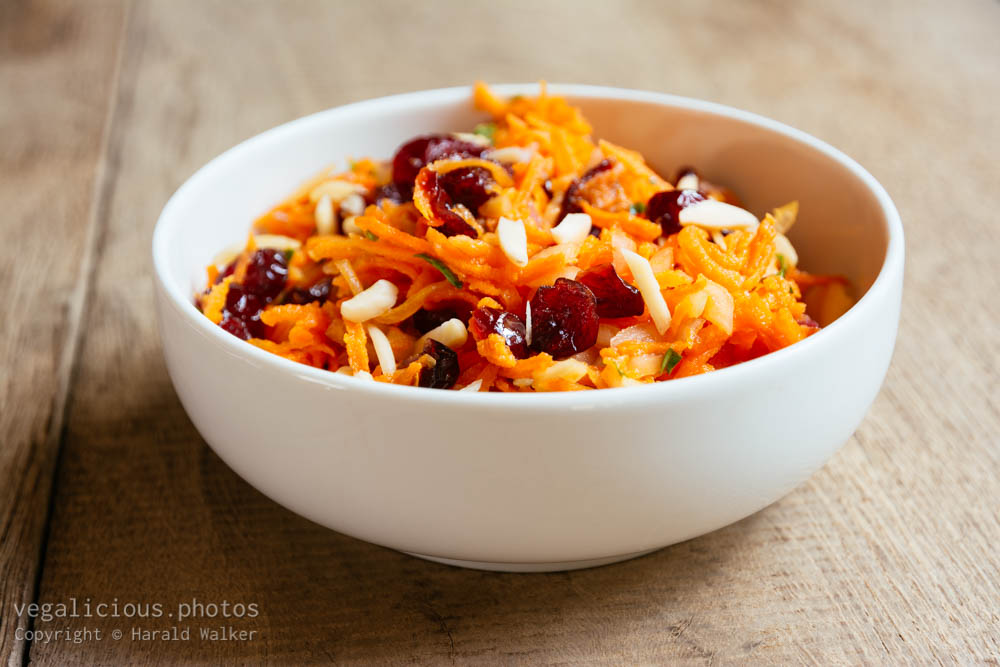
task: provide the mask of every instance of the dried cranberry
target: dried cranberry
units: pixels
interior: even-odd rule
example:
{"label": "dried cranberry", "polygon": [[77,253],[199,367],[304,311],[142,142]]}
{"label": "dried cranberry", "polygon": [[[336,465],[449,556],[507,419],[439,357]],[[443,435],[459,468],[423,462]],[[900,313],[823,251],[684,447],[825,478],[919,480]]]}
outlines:
{"label": "dried cranberry", "polygon": [[287,303],[301,305],[315,302],[321,304],[326,302],[329,297],[331,289],[331,277],[326,277],[311,286],[307,288],[296,288],[289,291],[284,300]]}
{"label": "dried cranberry", "polygon": [[411,321],[414,327],[419,333],[424,334],[451,319],[468,320],[471,309],[470,304],[464,302],[446,302],[444,306],[440,304],[434,309],[419,309],[412,317]]}
{"label": "dried cranberry", "polygon": [[479,207],[491,198],[490,188],[494,181],[488,170],[480,167],[455,169],[439,175],[439,184],[449,196],[454,204],[462,204],[474,214],[478,214]]}
{"label": "dried cranberry", "polygon": [[644,310],[644,301],[638,289],[624,282],[614,269],[613,265],[609,263],[594,267],[578,275],[577,280],[588,288],[595,295],[598,317],[617,318],[641,315]]}
{"label": "dried cranberry", "polygon": [[578,179],[572,182],[565,192],[558,220],[561,221],[567,214],[582,212],[580,189],[590,180],[599,174],[612,168],[614,163],[606,159],[604,159],[586,172]]}
{"label": "dried cranberry", "polygon": [[426,190],[433,217],[441,224],[436,229],[446,236],[464,235],[474,237],[476,236],[476,230],[460,215],[452,210],[453,200],[446,190],[441,185],[441,176],[436,172],[429,170],[424,170],[420,177],[420,187]]}
{"label": "dried cranberry", "polygon": [[438,389],[449,389],[453,387],[458,378],[460,370],[457,354],[448,346],[430,338],[425,344],[422,354],[430,357],[434,360],[433,364],[425,364],[420,371],[418,382],[419,386]]}
{"label": "dried cranberry", "polygon": [[267,248],[255,251],[251,256],[242,285],[246,291],[262,298],[267,302],[271,301],[284,289],[288,271],[286,255],[281,251]]}
{"label": "dried cranberry", "polygon": [[528,355],[528,348],[526,340],[526,329],[524,321],[514,313],[493,308],[483,307],[475,310],[470,320],[469,328],[476,340],[482,340],[495,333],[502,337],[514,356],[519,359],[525,359]]}
{"label": "dried cranberry", "polygon": [[219,326],[229,333],[243,340],[248,340],[252,337],[246,324],[243,320],[225,314]]}
{"label": "dried cranberry", "polygon": [[485,149],[483,146],[460,140],[450,135],[442,135],[438,134],[418,137],[401,146],[394,157],[392,167],[392,176],[395,184],[412,186],[420,169],[434,161],[449,158],[462,158],[481,157]]}
{"label": "dried cranberry", "polygon": [[680,231],[679,213],[684,208],[698,202],[704,201],[706,197],[698,191],[688,189],[686,190],[674,190],[657,193],[650,198],[646,206],[645,213],[646,218],[661,225],[664,235],[669,235]]}
{"label": "dried cranberry", "polygon": [[237,263],[237,259],[234,259],[218,274],[215,280],[215,284],[217,284],[227,277],[233,274]]}
{"label": "dried cranberry", "polygon": [[532,324],[531,349],[536,352],[546,352],[555,358],[564,358],[592,347],[597,340],[599,322],[596,297],[587,286],[573,280],[558,278],[554,285],[539,287],[530,303]]}
{"label": "dried cranberry", "polygon": [[244,325],[250,337],[263,337],[266,332],[266,326],[260,320],[260,314],[266,303],[264,299],[247,291],[245,285],[235,284],[230,285],[226,298],[224,310],[224,316],[241,321]]}

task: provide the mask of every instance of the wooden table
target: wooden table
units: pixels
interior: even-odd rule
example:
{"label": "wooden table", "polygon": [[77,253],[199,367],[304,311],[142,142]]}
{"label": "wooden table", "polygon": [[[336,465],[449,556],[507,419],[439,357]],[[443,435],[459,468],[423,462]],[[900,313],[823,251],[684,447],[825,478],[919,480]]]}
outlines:
{"label": "wooden table", "polygon": [[[1000,658],[1000,337],[998,333],[1000,6],[996,1],[847,3],[578,2],[272,3],[179,1],[82,3],[10,0],[0,5],[0,225],[7,240],[0,247],[0,651],[10,664],[338,662],[787,663],[993,662]],[[885,386],[859,431],[820,473],[775,505],[726,529],[628,563],[576,573],[517,575],[472,572],[431,564],[333,533],[280,508],[243,482],[206,447],[182,411],[165,371],[153,316],[149,250],[152,226],[167,196],[200,165],[229,146],[275,124],[330,106],[388,93],[472,82],[542,78],[661,90],[719,101],[777,118],[832,142],[866,165],[897,200],[907,232],[907,277],[899,342]],[[190,641],[142,641],[129,636],[132,627],[165,628],[178,623],[165,614],[191,602],[256,604],[256,618],[191,620]],[[68,603],[160,604],[163,618],[29,618],[24,603]],[[74,643],[46,636],[25,642],[23,632],[68,629],[103,633]],[[198,630],[220,625],[255,632],[251,638],[222,641],[199,639]]]}

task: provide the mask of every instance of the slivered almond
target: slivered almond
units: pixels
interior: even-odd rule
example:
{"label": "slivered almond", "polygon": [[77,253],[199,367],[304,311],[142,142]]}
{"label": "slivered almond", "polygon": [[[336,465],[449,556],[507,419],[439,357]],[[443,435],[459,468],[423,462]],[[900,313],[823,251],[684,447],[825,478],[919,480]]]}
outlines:
{"label": "slivered almond", "polygon": [[490,139],[480,134],[464,132],[453,132],[452,135],[456,139],[481,146],[488,146],[492,145]]}
{"label": "slivered almond", "polygon": [[532,340],[532,323],[531,306],[530,301],[526,301],[525,320],[525,326],[526,332],[525,337],[526,345],[530,347]]}
{"label": "slivered almond", "polygon": [[301,242],[296,239],[282,235],[268,234],[254,235],[254,240],[258,248],[263,249],[288,250],[298,250],[301,246]]}
{"label": "slivered almond", "polygon": [[340,209],[345,215],[356,216],[361,215],[365,209],[365,200],[359,193],[352,193],[340,201]]}
{"label": "slivered almond", "polygon": [[683,208],[678,215],[679,221],[682,226],[693,225],[709,230],[736,229],[746,229],[756,227],[759,221],[754,214],[746,210],[736,206],[712,199],[707,199]]}
{"label": "slivered almond", "polygon": [[482,384],[482,379],[477,379],[462,388],[458,391],[463,391],[476,392],[480,391]]}
{"label": "slivered almond", "polygon": [[675,189],[680,190],[688,189],[697,190],[700,183],[700,179],[694,172],[688,171],[678,180],[675,186]]}
{"label": "slivered almond", "polygon": [[589,234],[593,224],[590,216],[585,213],[571,213],[566,215],[563,219],[556,227],[552,228],[551,233],[553,237],[559,244],[568,243],[582,243]]}
{"label": "slivered almond", "polygon": [[519,220],[513,220],[500,216],[497,227],[497,232],[501,249],[510,261],[516,265],[522,267],[528,263],[528,254],[526,233],[523,221]]}
{"label": "slivered almond", "polygon": [[362,292],[341,304],[341,313],[344,318],[356,322],[363,322],[382,315],[394,306],[398,295],[398,289],[391,281],[380,279]]}
{"label": "slivered almond", "polygon": [[424,334],[417,342],[415,348],[418,353],[422,351],[427,341],[433,339],[453,349],[459,349],[465,344],[468,338],[468,334],[466,326],[460,319],[452,318]]}
{"label": "slivered almond", "polygon": [[319,184],[312,189],[309,196],[311,204],[316,204],[325,195],[329,196],[333,204],[338,204],[345,198],[352,194],[363,194],[366,189],[362,185],[345,181],[334,180],[332,181],[325,181]]}
{"label": "slivered almond", "polygon": [[503,163],[527,163],[533,158],[537,150],[537,146],[533,145],[528,147],[512,146],[487,151],[484,157],[488,159]]}
{"label": "slivered almond", "polygon": [[357,225],[355,220],[356,216],[351,216],[344,219],[341,226],[343,235],[354,234],[364,234],[363,230]]}
{"label": "slivered almond", "polygon": [[787,237],[783,233],[778,233],[775,239],[776,252],[784,257],[786,265],[797,266],[798,261],[798,257],[797,253]]}
{"label": "slivered almond", "polygon": [[658,332],[662,334],[668,329],[671,319],[670,311],[663,296],[648,260],[630,250],[622,249],[621,252],[624,259],[632,273],[636,283]]}
{"label": "slivered almond", "polygon": [[571,382],[575,382],[579,380],[587,374],[588,368],[586,364],[576,359],[569,358],[556,362],[538,374],[538,380],[543,381],[550,381],[558,379],[563,379]]}
{"label": "slivered almond", "polygon": [[378,327],[370,324],[367,329],[375,351],[375,353],[382,371],[383,375],[390,375],[396,371],[396,361],[391,344],[384,332]]}
{"label": "slivered almond", "polygon": [[335,215],[332,200],[328,194],[324,194],[317,203],[315,209],[314,214],[316,222],[316,233],[319,235],[329,235],[334,233],[335,229]]}

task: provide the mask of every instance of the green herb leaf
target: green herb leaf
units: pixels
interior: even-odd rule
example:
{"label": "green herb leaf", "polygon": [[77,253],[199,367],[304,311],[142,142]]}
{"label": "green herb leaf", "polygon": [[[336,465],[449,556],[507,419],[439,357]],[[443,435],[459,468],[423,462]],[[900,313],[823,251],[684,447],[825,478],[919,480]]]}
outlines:
{"label": "green herb leaf", "polygon": [[495,123],[489,122],[487,123],[481,123],[476,125],[473,130],[473,133],[485,137],[492,143],[494,142],[494,138],[497,127]]}
{"label": "green herb leaf", "polygon": [[645,203],[641,202],[633,202],[630,207],[630,213],[634,215],[638,215],[644,213],[646,207]]}
{"label": "green herb leaf", "polygon": [[787,269],[786,261],[783,255],[779,253],[777,257],[779,269],[779,275],[783,278],[785,277]]}
{"label": "green herb leaf", "polygon": [[291,259],[295,252],[295,250],[291,248],[289,248],[284,251],[286,262],[291,260]]}
{"label": "green herb leaf", "polygon": [[463,284],[457,277],[450,268],[439,260],[431,256],[424,253],[421,253],[414,256],[422,259],[430,264],[440,271],[450,284],[457,288],[462,288]]}
{"label": "green herb leaf", "polygon": [[375,241],[379,240],[379,237],[369,230],[364,230],[364,234],[367,239],[371,241]]}
{"label": "green herb leaf", "polygon": [[665,354],[661,363],[660,372],[661,376],[665,372],[669,375],[682,359],[681,355],[671,348],[666,355]]}

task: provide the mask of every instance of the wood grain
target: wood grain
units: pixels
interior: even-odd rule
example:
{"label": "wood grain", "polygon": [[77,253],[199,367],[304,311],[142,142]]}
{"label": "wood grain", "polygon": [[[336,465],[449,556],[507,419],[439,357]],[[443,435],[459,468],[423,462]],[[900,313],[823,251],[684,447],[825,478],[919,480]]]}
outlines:
{"label": "wood grain", "polygon": [[69,383],[95,245],[106,128],[122,26],[122,7],[117,4],[103,4],[85,11],[68,3],[12,2],[0,5],[0,171],[0,202],[4,203],[0,224],[5,242],[0,245],[0,294],[4,306],[0,324],[0,603],[0,655],[20,665],[24,645],[14,635],[30,626],[30,620],[13,609],[35,599],[37,577]]}
{"label": "wood grain", "polygon": [[[42,664],[405,662],[432,663],[997,663],[1000,647],[1000,352],[994,331],[998,316],[996,145],[1000,145],[999,3],[791,3],[545,3],[208,3],[139,1],[131,12],[108,149],[109,183],[70,401],[39,599],[161,603],[167,613],[184,601],[256,603],[261,615],[230,624],[259,634],[251,641],[132,641],[130,627],[164,628],[176,620],[79,619],[36,623],[36,628],[123,629],[123,641],[33,642],[29,658]],[[235,142],[294,116],[364,97],[482,79],[504,81],[540,78],[663,90],[728,103],[788,122],[839,146],[869,168],[895,198],[906,224],[908,264],[900,338],[886,385],[855,437],[810,481],[773,506],[731,527],[629,563],[580,572],[544,575],[479,574],[427,563],[326,531],[273,504],[236,477],[204,445],[185,416],[165,374],[152,314],[148,252],[152,225],[167,196],[200,164]],[[4,412],[21,411],[40,395],[4,397]],[[191,620],[193,631],[219,623]]]}

